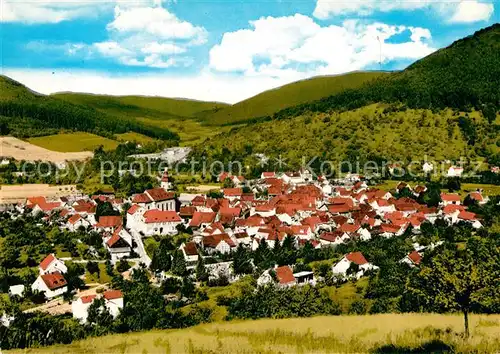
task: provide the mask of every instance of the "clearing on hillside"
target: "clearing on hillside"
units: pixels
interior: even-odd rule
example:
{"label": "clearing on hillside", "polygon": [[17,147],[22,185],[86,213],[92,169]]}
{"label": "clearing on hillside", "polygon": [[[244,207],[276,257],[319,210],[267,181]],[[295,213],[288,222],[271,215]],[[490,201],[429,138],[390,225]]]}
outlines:
{"label": "clearing on hillside", "polygon": [[[17,160],[35,161],[39,160],[44,161],[48,161],[56,163],[60,163],[69,160],[83,160],[92,157],[93,153],[89,151],[73,152],[64,152],[52,151],[18,139],[13,137],[0,137],[0,156],[7,157],[11,157]],[[48,141],[48,137],[43,137],[47,139]],[[69,143],[69,138],[67,142]]]}
{"label": "clearing on hillside", "polygon": [[500,315],[472,315],[471,320],[472,337],[465,341],[459,334],[463,329],[463,317],[458,315],[424,314],[381,314],[362,316],[337,316],[272,320],[270,319],[207,324],[181,330],[155,331],[117,335],[89,339],[63,346],[13,351],[19,353],[153,353],[315,353],[365,352],[384,353],[433,352],[451,352],[466,353],[475,351],[486,353],[498,352],[500,345],[498,334],[500,330]]}
{"label": "clearing on hillside", "polygon": [[24,184],[22,185],[0,185],[0,204],[5,203],[13,203],[24,202],[29,197],[38,196],[49,197],[47,198],[66,196],[69,194],[79,194],[76,185],[59,185],[51,186],[47,184]]}
{"label": "clearing on hillside", "polygon": [[114,149],[118,146],[118,142],[116,141],[92,134],[83,132],[79,132],[75,133],[66,133],[46,136],[31,138],[27,140],[33,144],[53,151],[66,152],[71,152],[92,151],[101,145],[102,145],[105,150],[110,150]]}

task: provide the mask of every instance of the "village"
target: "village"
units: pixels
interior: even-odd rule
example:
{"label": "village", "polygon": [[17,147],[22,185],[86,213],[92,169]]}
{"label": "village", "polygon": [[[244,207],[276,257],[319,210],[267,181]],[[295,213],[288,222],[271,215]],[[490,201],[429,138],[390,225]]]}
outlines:
{"label": "village", "polygon": [[[332,247],[358,240],[369,241],[375,237],[394,238],[409,232],[413,235],[419,235],[421,224],[441,222],[450,225],[461,223],[470,225],[475,230],[482,228],[481,219],[467,209],[461,195],[441,192],[439,205],[432,207],[417,202],[415,198],[401,197],[403,191],[417,197],[426,192],[426,186],[401,182],[396,187],[399,198],[387,191],[368,185],[363,176],[350,174],[339,180],[329,180],[321,176],[316,178],[307,170],[287,173],[263,172],[259,179],[247,181],[244,177],[223,173],[218,177],[219,183],[233,187],[222,188],[217,198],[198,193],[175,193],[167,171],[158,177],[159,186],[125,198],[116,198],[112,195],[85,196],[78,194],[50,199],[34,196],[8,210],[10,217],[14,219],[23,214],[42,215],[42,221],[68,231],[86,230],[99,233],[111,263],[115,264],[121,260],[130,260],[133,265],[129,273],[141,267],[151,269],[151,282],[158,285],[166,279],[179,277],[169,272],[152,270],[150,257],[145,250],[144,241],[153,237],[175,237],[179,232],[188,230],[189,238],[178,247],[190,276],[194,278],[193,272],[201,257],[207,259],[204,265],[210,280],[223,277],[232,283],[240,278],[233,270],[231,256],[239,246],[255,252],[264,242],[269,249],[282,246],[288,236],[294,248],[309,247],[316,249]],[[64,301],[60,299],[69,290],[65,275],[67,269],[64,259],[48,254],[39,265],[39,276],[31,286],[31,291],[43,294],[48,302],[56,305],[39,308],[71,312],[75,318],[85,324],[90,306],[96,299],[102,299],[113,318],[117,316],[124,305],[124,296],[120,290],[108,288],[74,294],[74,300]],[[322,277],[310,270],[297,270],[294,263],[270,268],[258,275],[257,286],[273,283],[279,287],[299,286],[305,284],[315,285]],[[361,251],[349,252],[331,267],[331,273],[340,281],[360,278],[377,270],[379,266],[370,262]],[[413,244],[414,249],[399,261],[413,267],[418,266],[427,249],[439,246],[442,242],[426,245]],[[95,218],[97,205],[104,202],[109,203],[116,213]],[[488,202],[489,198],[477,190],[466,197],[481,205]],[[23,297],[24,285],[10,285],[9,294]]]}

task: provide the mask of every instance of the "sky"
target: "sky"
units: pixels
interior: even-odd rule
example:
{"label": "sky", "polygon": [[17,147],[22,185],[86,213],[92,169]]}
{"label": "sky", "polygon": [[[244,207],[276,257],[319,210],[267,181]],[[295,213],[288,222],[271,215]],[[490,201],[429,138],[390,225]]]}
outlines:
{"label": "sky", "polygon": [[131,94],[186,98],[234,103],[266,90],[291,82],[319,75],[335,75],[358,70],[400,70],[417,60],[475,31],[500,21],[500,1],[474,0],[238,0],[0,0],[0,61],[1,73],[21,82],[36,91],[47,94],[65,91],[120,95]]}

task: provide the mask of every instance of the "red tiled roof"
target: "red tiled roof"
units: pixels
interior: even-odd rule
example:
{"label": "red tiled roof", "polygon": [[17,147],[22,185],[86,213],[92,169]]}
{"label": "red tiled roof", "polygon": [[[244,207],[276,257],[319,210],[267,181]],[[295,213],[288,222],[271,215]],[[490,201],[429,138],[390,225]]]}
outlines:
{"label": "red tiled roof", "polygon": [[352,209],[352,207],[347,204],[340,204],[336,205],[328,205],[328,211],[333,214],[336,213],[346,213],[351,211]]}
{"label": "red tiled roof", "polygon": [[380,227],[382,232],[392,233],[396,233],[400,231],[401,230],[401,226],[389,224],[381,224]]}
{"label": "red tiled roof", "polygon": [[153,223],[174,222],[180,222],[182,221],[175,211],[163,211],[155,209],[154,209],[146,211],[143,215],[144,219],[145,219],[145,223]]}
{"label": "red tiled roof", "polygon": [[195,242],[186,242],[184,246],[184,250],[185,254],[189,256],[193,256],[198,255],[197,247]]}
{"label": "red tiled roof", "polygon": [[360,226],[359,224],[350,224],[344,223],[346,224],[341,225],[340,230],[343,232],[349,233],[353,233],[359,230]]}
{"label": "red tiled roof", "polygon": [[408,255],[408,257],[413,263],[417,265],[420,264],[421,260],[422,260],[422,256],[415,250]]}
{"label": "red tiled roof", "polygon": [[109,290],[105,292],[104,293],[103,295],[106,300],[111,300],[116,299],[124,297],[123,296],[122,292],[119,290]]}
{"label": "red tiled roof", "polygon": [[291,269],[289,266],[283,266],[276,268],[275,272],[278,280],[280,284],[287,284],[295,282],[295,278]]}
{"label": "red tiled roof", "polygon": [[46,270],[53,261],[56,260],[56,259],[53,254],[49,254],[43,259],[39,265],[39,266],[42,270]]}
{"label": "red tiled roof", "polygon": [[275,177],[275,172],[262,172],[262,176],[265,178],[271,178]]}
{"label": "red tiled roof", "polygon": [[90,214],[95,213],[96,209],[96,205],[91,202],[79,202],[78,205],[73,206],[74,210],[79,213],[85,213]]}
{"label": "red tiled roof", "polygon": [[98,223],[94,226],[99,227],[105,228],[112,227],[118,227],[122,225],[123,221],[122,217],[120,216],[100,216]]}
{"label": "red tiled roof", "polygon": [[165,189],[161,188],[153,188],[155,189],[150,189],[145,191],[153,200],[157,202],[172,199],[176,198],[175,197],[175,193],[171,192],[167,192]]}
{"label": "red tiled roof", "polygon": [[441,193],[441,199],[444,201],[448,201],[452,202],[461,201],[460,195],[456,194]]}
{"label": "red tiled roof", "polygon": [[226,188],[222,190],[224,191],[223,192],[224,196],[240,196],[244,193],[243,192],[241,188]]}
{"label": "red tiled roof", "polygon": [[465,207],[461,205],[457,205],[449,204],[443,208],[443,213],[446,214],[452,214],[456,212],[457,211],[461,211],[465,210]]}
{"label": "red tiled roof", "polygon": [[180,208],[180,213],[179,211],[180,216],[188,217],[192,217],[196,211],[196,207],[192,206],[185,206]]}
{"label": "red tiled roof", "polygon": [[349,261],[354,263],[358,265],[362,265],[368,263],[364,256],[361,252],[357,251],[359,252],[352,252],[348,254],[345,256]]}
{"label": "red tiled roof", "polygon": [[331,232],[324,232],[320,235],[320,239],[329,242],[335,242],[338,238],[342,236],[343,233],[339,231],[335,231]]}
{"label": "red tiled roof", "polygon": [[131,215],[133,215],[140,207],[139,205],[135,204],[133,205],[128,209],[127,213]]}
{"label": "red tiled roof", "polygon": [[223,215],[230,215],[235,217],[239,217],[241,213],[241,208],[236,208],[224,207],[220,209],[219,210],[219,214]]}
{"label": "red tiled roof", "polygon": [[93,302],[93,301],[96,297],[96,295],[86,295],[88,296],[84,296],[80,297],[81,302],[85,304]]}
{"label": "red tiled roof", "polygon": [[153,201],[151,199],[148,195],[144,193],[140,193],[135,195],[132,200],[132,203],[149,203]]}
{"label": "red tiled roof", "polygon": [[476,214],[472,212],[462,211],[461,211],[458,216],[459,219],[465,220],[469,221],[476,220]]}
{"label": "red tiled roof", "polygon": [[216,217],[217,214],[214,212],[202,212],[196,211],[193,216],[191,221],[189,225],[191,226],[198,227],[202,224],[205,223],[210,223],[214,221]]}
{"label": "red tiled roof", "polygon": [[472,199],[477,201],[479,202],[483,201],[483,197],[480,192],[472,192],[469,194]]}
{"label": "red tiled roof", "polygon": [[76,215],[71,216],[68,220],[69,223],[73,225],[81,219],[81,216],[78,214],[74,214]]}
{"label": "red tiled roof", "polygon": [[54,290],[63,287],[67,285],[67,283],[64,277],[59,273],[51,273],[53,274],[49,274],[41,275],[41,277],[44,282],[50,290]]}
{"label": "red tiled roof", "polygon": [[215,248],[220,242],[225,241],[230,247],[234,247],[236,246],[227,233],[224,233],[220,234],[210,235],[203,238],[203,243],[205,247],[208,247]]}

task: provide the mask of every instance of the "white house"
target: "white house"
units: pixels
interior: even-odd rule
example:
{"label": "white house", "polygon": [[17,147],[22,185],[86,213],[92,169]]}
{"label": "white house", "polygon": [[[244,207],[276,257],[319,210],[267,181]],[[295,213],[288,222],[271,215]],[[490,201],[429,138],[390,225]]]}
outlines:
{"label": "white house", "polygon": [[73,214],[67,221],[66,226],[68,230],[73,232],[78,230],[81,226],[86,227],[88,227],[92,224],[86,220],[79,214]]}
{"label": "white house", "polygon": [[182,220],[178,214],[174,211],[166,210],[150,209],[152,210],[146,210],[136,223],[135,226],[136,230],[143,233],[144,235],[149,236],[157,234],[164,235],[174,235],[178,233],[177,226],[181,224]]}
{"label": "white house", "polygon": [[59,296],[63,295],[68,289],[66,280],[61,273],[52,273],[50,274],[45,274],[39,275],[31,287],[33,291],[44,292],[46,298],[50,299]]}
{"label": "white house", "polygon": [[461,177],[464,171],[465,170],[461,167],[456,166],[452,166],[448,169],[447,173],[447,177]]}
{"label": "white house", "polygon": [[116,229],[112,235],[103,239],[104,245],[110,254],[111,256],[111,261],[114,262],[122,258],[130,256],[132,245],[132,237],[125,228],[121,227]]}
{"label": "white house", "polygon": [[119,290],[109,290],[105,292],[104,292],[103,296],[105,300],[105,304],[113,318],[117,317],[124,306],[124,301],[122,292]]}
{"label": "white house", "polygon": [[96,297],[96,295],[89,295],[87,296],[83,296],[72,302],[72,310],[73,318],[74,318],[80,321],[80,323],[86,323],[87,321],[88,314],[88,310],[90,306],[93,302]]}
{"label": "white house", "polygon": [[193,263],[198,261],[198,256],[199,258],[197,247],[195,242],[186,242],[188,243],[183,243],[179,248],[183,254],[186,263]]}
{"label": "white house", "polygon": [[297,283],[292,270],[289,266],[280,266],[282,267],[277,267],[273,269],[268,269],[258,278],[257,283],[258,286],[263,286],[268,284],[275,283],[280,287],[288,287],[296,285]]}
{"label": "white house", "polygon": [[45,274],[58,273],[63,273],[63,274],[67,272],[67,268],[62,260],[57,259],[54,254],[49,254],[49,255],[45,257],[45,258],[39,265],[39,274],[41,275]]}
{"label": "white house", "polygon": [[155,188],[147,190],[143,193],[137,194],[132,198],[132,203],[137,204],[147,210],[156,209],[164,211],[176,211],[175,198],[175,194],[172,192],[168,192],[163,188]]}
{"label": "white house", "polygon": [[444,206],[451,205],[449,204],[460,205],[461,203],[461,199],[460,195],[456,194],[446,193],[441,193],[441,201],[442,199],[441,205]]}
{"label": "white house", "polygon": [[[336,264],[332,268],[332,274],[340,276],[343,278],[356,277],[354,278],[359,279],[366,271],[378,269],[378,267],[368,262],[365,258],[361,252],[352,252],[347,254]],[[352,264],[357,265],[357,272],[351,275],[348,275],[348,271]]]}
{"label": "white house", "polygon": [[400,263],[405,263],[412,267],[418,266],[420,263],[422,259],[422,255],[417,251],[415,250],[413,251],[402,259],[401,259]]}
{"label": "white house", "polygon": [[236,245],[232,239],[231,239],[227,233],[221,234],[216,234],[204,237],[202,241],[204,249],[210,252],[219,252],[223,254],[230,253],[234,248],[235,250]]}
{"label": "white house", "polygon": [[13,296],[16,295],[22,297],[24,293],[25,287],[23,284],[19,284],[17,285],[13,285],[9,287],[9,291],[8,292],[9,296]]}

